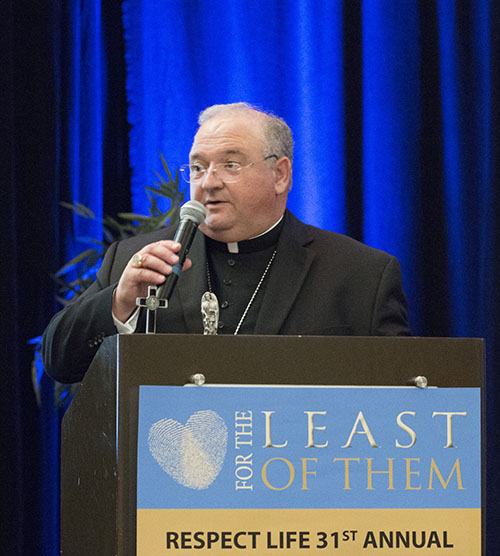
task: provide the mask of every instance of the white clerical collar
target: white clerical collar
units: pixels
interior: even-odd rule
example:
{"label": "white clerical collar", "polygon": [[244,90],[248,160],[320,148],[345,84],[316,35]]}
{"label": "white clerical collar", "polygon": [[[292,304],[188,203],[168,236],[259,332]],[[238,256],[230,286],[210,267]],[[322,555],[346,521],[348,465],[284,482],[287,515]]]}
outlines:
{"label": "white clerical collar", "polygon": [[238,253],[239,251],[239,249],[238,242],[228,242],[227,245],[228,251],[231,253]]}
{"label": "white clerical collar", "polygon": [[[255,239],[265,235],[275,228],[275,227],[279,225],[282,220],[284,215],[282,215],[278,221],[265,231],[262,233],[252,237],[244,241],[247,241]],[[228,242],[227,245],[228,252],[233,253],[239,253],[239,242]]]}

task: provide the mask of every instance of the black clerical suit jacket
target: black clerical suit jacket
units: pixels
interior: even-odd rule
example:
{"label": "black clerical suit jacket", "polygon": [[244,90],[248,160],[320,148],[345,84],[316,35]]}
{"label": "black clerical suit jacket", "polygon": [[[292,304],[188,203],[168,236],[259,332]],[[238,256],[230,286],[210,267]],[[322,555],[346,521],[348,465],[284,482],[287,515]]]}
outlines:
{"label": "black clerical suit jacket", "polygon": [[[254,332],[265,335],[332,335],[393,336],[409,334],[406,299],[403,291],[400,266],[397,260],[386,253],[369,247],[345,236],[306,225],[286,211],[275,258],[269,274]],[[112,245],[107,252],[94,284],[77,299],[53,318],[45,331],[43,341],[43,360],[46,372],[58,381],[69,382],[81,380],[103,339],[117,333],[112,317],[112,293],[129,259],[146,244],[173,237],[177,226],[170,226],[160,231],[132,238]],[[205,239],[202,233],[198,231],[189,254],[193,262],[193,267],[182,273],[167,308],[158,310],[157,331],[161,333],[203,333],[200,305],[201,296],[207,289]],[[145,331],[141,320],[137,328],[138,333]]]}

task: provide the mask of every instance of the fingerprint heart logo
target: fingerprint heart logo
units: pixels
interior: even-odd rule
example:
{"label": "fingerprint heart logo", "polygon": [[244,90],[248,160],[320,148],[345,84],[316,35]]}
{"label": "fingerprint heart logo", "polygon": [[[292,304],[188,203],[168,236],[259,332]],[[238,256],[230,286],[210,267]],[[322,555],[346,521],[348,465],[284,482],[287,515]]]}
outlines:
{"label": "fingerprint heart logo", "polygon": [[201,410],[191,415],[185,425],[175,420],[167,418],[158,421],[151,426],[148,437],[149,448],[152,455],[162,469],[178,483],[191,489],[200,490],[208,488],[217,477],[222,467],[227,449],[227,428],[222,418],[215,412],[211,410]]}

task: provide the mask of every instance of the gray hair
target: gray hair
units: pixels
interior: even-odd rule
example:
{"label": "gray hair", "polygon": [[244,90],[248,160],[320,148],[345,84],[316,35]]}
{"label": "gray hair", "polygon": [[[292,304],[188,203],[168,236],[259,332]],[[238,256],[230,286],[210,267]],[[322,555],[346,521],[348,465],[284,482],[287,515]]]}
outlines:
{"label": "gray hair", "polygon": [[283,119],[271,113],[245,102],[239,102],[237,103],[212,105],[201,112],[198,118],[198,123],[200,126],[213,117],[220,114],[233,111],[249,111],[259,114],[265,118],[264,132],[265,146],[264,156],[276,155],[278,158],[284,156],[289,158],[293,163],[293,138],[291,129]]}

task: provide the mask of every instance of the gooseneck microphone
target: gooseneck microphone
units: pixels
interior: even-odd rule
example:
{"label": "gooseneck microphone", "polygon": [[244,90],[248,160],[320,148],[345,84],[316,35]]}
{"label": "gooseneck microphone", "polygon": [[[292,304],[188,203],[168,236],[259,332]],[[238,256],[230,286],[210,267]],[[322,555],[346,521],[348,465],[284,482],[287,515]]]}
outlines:
{"label": "gooseneck microphone", "polygon": [[186,258],[195,236],[198,226],[205,220],[206,210],[202,203],[192,200],[185,203],[180,210],[180,221],[173,240],[181,244],[181,247],[177,254],[179,257],[179,262],[172,267],[172,273],[168,275],[165,281],[160,287],[158,293],[158,298],[169,300],[172,294]]}

